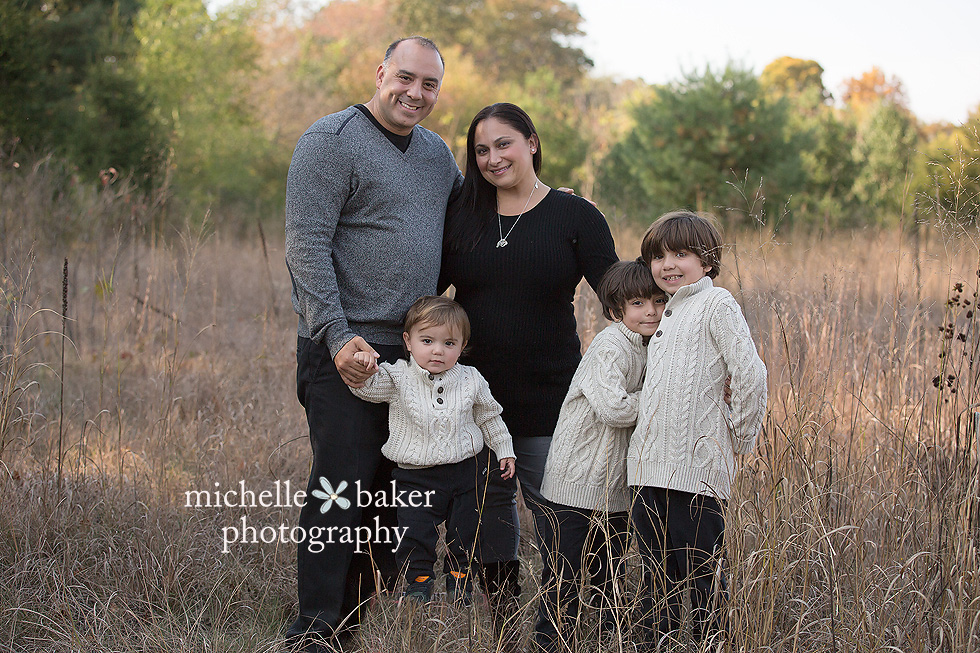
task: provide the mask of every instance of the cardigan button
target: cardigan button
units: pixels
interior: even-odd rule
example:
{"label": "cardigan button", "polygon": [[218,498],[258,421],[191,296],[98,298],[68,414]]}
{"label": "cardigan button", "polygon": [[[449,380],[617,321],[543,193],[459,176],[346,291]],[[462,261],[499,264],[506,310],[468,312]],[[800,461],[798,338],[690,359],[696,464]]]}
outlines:
{"label": "cardigan button", "polygon": [[440,397],[436,399],[436,400],[438,404],[443,404],[444,402],[443,398]]}
{"label": "cardigan button", "polygon": [[668,309],[663,313],[664,317],[668,317],[671,316],[672,312],[670,309]]}
{"label": "cardigan button", "polygon": [[428,374],[428,378],[429,380],[433,380],[434,379],[434,375],[430,374]]}
{"label": "cardigan button", "polygon": [[439,393],[443,393],[444,389],[441,385],[440,387],[437,388],[437,392]]}
{"label": "cardigan button", "polygon": [[662,330],[658,330],[655,334],[656,337],[660,338],[663,334]]}

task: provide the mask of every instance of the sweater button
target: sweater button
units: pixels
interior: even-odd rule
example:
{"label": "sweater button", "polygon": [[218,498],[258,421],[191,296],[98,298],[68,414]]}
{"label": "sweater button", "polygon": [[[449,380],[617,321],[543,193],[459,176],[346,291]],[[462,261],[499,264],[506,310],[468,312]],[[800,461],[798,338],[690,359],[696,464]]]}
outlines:
{"label": "sweater button", "polygon": [[663,334],[662,330],[658,330],[655,334],[656,337],[660,338]]}
{"label": "sweater button", "polygon": [[444,402],[443,398],[440,397],[436,399],[436,400],[438,404],[443,404]]}
{"label": "sweater button", "polygon": [[428,374],[428,378],[429,380],[433,380],[434,378],[435,377],[431,374]]}
{"label": "sweater button", "polygon": [[664,313],[664,317],[668,317],[671,316],[672,312],[670,309],[667,309]]}
{"label": "sweater button", "polygon": [[443,393],[444,388],[441,386],[437,388],[437,392],[439,393]]}

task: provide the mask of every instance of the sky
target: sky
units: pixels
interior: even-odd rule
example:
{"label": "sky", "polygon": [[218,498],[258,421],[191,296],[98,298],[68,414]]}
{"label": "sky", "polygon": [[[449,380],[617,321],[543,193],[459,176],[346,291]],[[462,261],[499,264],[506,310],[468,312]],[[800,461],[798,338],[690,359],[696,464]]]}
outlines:
{"label": "sky", "polygon": [[703,71],[706,65],[721,70],[730,60],[759,74],[770,61],[782,56],[816,60],[824,69],[823,84],[839,99],[842,82],[878,66],[887,76],[900,78],[911,109],[922,121],[961,124],[980,102],[980,0],[825,0],[821,2],[790,0],[678,0],[566,0],[579,8],[586,37],[577,43],[595,62],[595,73],[623,79],[640,78],[650,84],[662,84],[681,79],[684,72]]}

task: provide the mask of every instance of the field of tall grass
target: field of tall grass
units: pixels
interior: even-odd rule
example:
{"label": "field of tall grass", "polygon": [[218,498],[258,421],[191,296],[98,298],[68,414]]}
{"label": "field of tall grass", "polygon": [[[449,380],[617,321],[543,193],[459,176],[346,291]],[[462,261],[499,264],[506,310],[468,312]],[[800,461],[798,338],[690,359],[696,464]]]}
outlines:
{"label": "field of tall grass", "polygon": [[[262,538],[299,517],[297,508],[187,507],[186,491],[239,488],[274,491],[276,482],[304,488],[311,458],[304,415],[295,397],[295,325],[280,233],[235,233],[204,227],[154,228],[154,204],[115,184],[69,203],[52,191],[42,165],[0,188],[0,328],[0,652],[272,652],[282,650],[279,634],[295,613],[295,546]],[[744,459],[728,509],[729,633],[702,646],[709,651],[849,652],[980,651],[980,498],[977,433],[980,428],[980,347],[975,310],[980,263],[976,228],[909,222],[903,232],[862,232],[815,236],[772,235],[765,227],[741,232],[725,253],[721,281],[740,300],[770,374],[770,407],[756,452]],[[482,600],[465,612],[436,601],[424,612],[399,611],[390,595],[374,601],[361,637],[361,651],[500,651]],[[520,646],[534,625],[536,554],[530,537],[523,544],[525,613],[509,630]],[[583,343],[603,326],[590,290],[576,300]],[[630,635],[601,639],[586,633],[577,651],[636,651]],[[224,543],[226,531],[244,519],[255,528],[255,543]],[[637,232],[615,228],[621,257],[637,256]]]}

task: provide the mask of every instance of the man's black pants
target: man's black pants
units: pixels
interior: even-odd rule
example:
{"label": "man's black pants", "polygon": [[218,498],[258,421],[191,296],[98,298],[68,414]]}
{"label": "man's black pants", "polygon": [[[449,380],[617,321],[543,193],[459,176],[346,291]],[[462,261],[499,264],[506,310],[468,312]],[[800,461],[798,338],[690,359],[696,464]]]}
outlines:
{"label": "man's black pants", "polygon": [[[297,395],[307,414],[313,457],[306,502],[300,514],[299,525],[307,535],[314,529],[321,529],[321,541],[327,537],[328,529],[351,529],[361,526],[393,528],[397,524],[394,507],[358,506],[357,489],[390,494],[394,464],[383,457],[381,448],[388,438],[388,405],[370,403],[355,397],[340,377],[327,347],[300,336],[297,348]],[[320,550],[311,546],[309,536],[298,545],[297,562],[299,616],[286,632],[287,638],[313,632],[328,638],[339,631],[356,628],[359,624],[363,606],[375,589],[375,568],[379,571],[383,582],[389,587],[398,573],[391,544],[385,544],[359,548],[355,542],[342,543],[338,534]],[[325,502],[312,496],[313,489],[323,491],[325,482],[336,491],[344,481],[348,486],[338,494],[351,502],[346,509],[334,500],[327,511],[322,511]],[[401,346],[371,345],[381,356],[380,361],[393,362],[403,355]]]}

